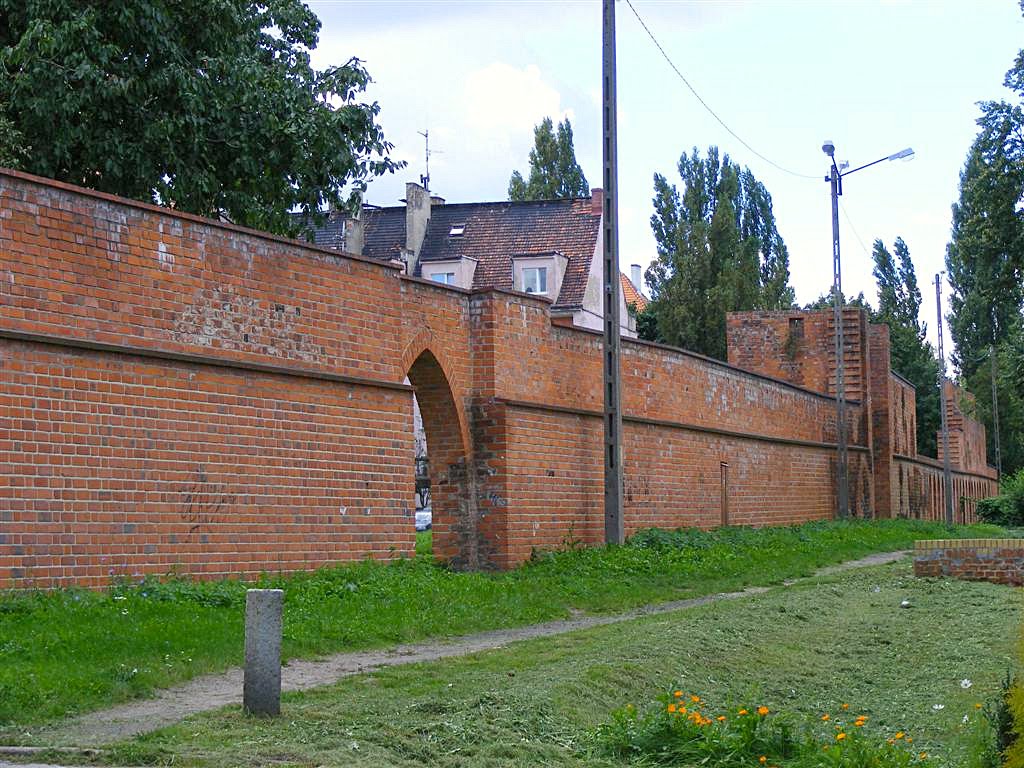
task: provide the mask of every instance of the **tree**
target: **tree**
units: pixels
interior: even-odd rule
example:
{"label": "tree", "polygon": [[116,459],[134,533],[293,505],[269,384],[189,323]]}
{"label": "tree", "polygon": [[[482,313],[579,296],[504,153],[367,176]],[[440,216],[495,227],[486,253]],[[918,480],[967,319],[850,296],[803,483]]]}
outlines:
{"label": "tree", "polygon": [[534,130],[535,144],[529,155],[529,177],[526,181],[518,170],[513,171],[508,188],[509,199],[515,201],[583,198],[589,195],[589,185],[575,156],[572,127],[568,118],[558,124],[556,134],[552,119],[547,116]]}
{"label": "tree", "polygon": [[726,313],[734,310],[790,308],[795,296],[789,284],[788,251],[776,228],[770,194],[748,169],[742,169],[712,146],[704,159],[695,147],[691,155],[684,152],[677,167],[684,186],[682,194],[660,174],[654,174],[654,213],[651,220],[659,254],[645,274],[653,295],[641,329],[653,339],[722,359],[726,356]]}
{"label": "tree", "polygon": [[0,0],[0,150],[7,135],[17,168],[33,173],[282,234],[295,234],[302,220],[289,213],[298,208],[308,225],[320,219],[326,205],[354,204],[369,179],[399,167],[386,156],[391,147],[376,122],[379,106],[358,101],[371,78],[357,59],[319,72],[310,66],[310,51],[317,46],[320,22],[300,0],[124,0],[114,3],[83,3],[72,0]]}
{"label": "tree", "polygon": [[937,432],[941,422],[940,399],[938,387],[939,366],[934,350],[926,340],[927,325],[920,322],[919,316],[922,298],[909,250],[902,238],[898,237],[894,244],[895,259],[881,240],[875,239],[872,254],[875,266],[873,272],[878,288],[879,304],[877,312],[872,313],[872,322],[887,324],[890,334],[891,366],[915,386],[917,445],[920,453],[937,456]]}
{"label": "tree", "polygon": [[953,359],[965,387],[976,397],[978,415],[985,423],[989,439],[988,456],[994,457],[994,432],[991,390],[993,355],[996,363],[995,377],[999,390],[1000,433],[1004,473],[1024,466],[1024,431],[1022,378],[1024,358],[1024,214],[1020,211],[1024,192],[1024,54],[1021,50],[1003,82],[1016,96],[1016,104],[1005,101],[983,103],[978,135],[971,146],[960,179],[960,198],[953,208],[952,238],[947,247],[946,262],[951,287],[949,324],[955,347]]}

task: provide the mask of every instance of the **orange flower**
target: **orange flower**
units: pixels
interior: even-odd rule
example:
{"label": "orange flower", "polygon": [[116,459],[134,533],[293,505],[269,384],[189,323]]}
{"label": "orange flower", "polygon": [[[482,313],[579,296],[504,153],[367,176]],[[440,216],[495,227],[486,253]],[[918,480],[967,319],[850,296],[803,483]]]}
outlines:
{"label": "orange flower", "polygon": [[675,704],[669,704],[666,710],[670,713],[674,713],[678,710]]}
{"label": "orange flower", "polygon": [[904,738],[904,732],[900,731],[894,735],[894,739],[898,740]]}
{"label": "orange flower", "polygon": [[841,732],[836,735],[836,739],[837,741],[841,741],[845,739],[847,735],[843,732]]}
{"label": "orange flower", "polygon": [[739,715],[747,715],[748,713],[749,712],[745,709],[740,709],[738,712]]}
{"label": "orange flower", "polygon": [[847,703],[843,703],[841,706],[842,710],[846,711],[847,710],[849,709],[849,704]]}
{"label": "orange flower", "polygon": [[982,704],[980,703],[975,703],[975,706],[974,704],[975,709],[980,709],[982,708]]}
{"label": "orange flower", "polygon": [[910,736],[906,737],[906,743],[908,743],[909,744],[913,742],[913,740]]}
{"label": "orange flower", "polygon": [[830,720],[830,715],[826,713],[822,715],[820,719],[823,721],[827,721],[826,722]]}
{"label": "orange flower", "polygon": [[769,708],[765,706],[760,706],[757,710],[758,715],[762,716],[766,716],[769,712]]}
{"label": "orange flower", "polygon": [[767,757],[763,755],[758,758],[759,762],[763,765],[767,762]]}
{"label": "orange flower", "polygon": [[727,718],[726,717],[725,715],[721,715],[717,717],[717,720],[720,722],[725,722]]}
{"label": "orange flower", "polygon": [[691,695],[690,700],[694,703],[700,703],[701,700],[699,696],[695,695]]}
{"label": "orange flower", "polygon": [[673,694],[675,698],[680,698],[683,696],[683,692],[679,690],[676,690]]}
{"label": "orange flower", "polygon": [[854,726],[859,728],[864,726],[864,721],[858,720],[854,722]]}

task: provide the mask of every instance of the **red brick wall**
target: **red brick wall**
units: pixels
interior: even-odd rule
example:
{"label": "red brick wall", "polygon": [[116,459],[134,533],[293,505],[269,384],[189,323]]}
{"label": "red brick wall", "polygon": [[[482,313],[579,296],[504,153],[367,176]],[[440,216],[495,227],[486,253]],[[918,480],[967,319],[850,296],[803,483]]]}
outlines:
{"label": "red brick wall", "polygon": [[937,540],[919,541],[915,543],[914,562],[915,575],[921,577],[932,577],[949,576],[965,580],[979,580],[1024,587],[1024,539],[985,539],[980,540]]}
{"label": "red brick wall", "polygon": [[[526,559],[533,548],[600,540],[602,533],[601,338],[593,332],[553,325],[545,299],[499,291],[469,292],[402,276],[395,267],[22,175],[0,173],[0,587],[103,583],[109,576],[176,571],[206,575],[298,570],[351,559],[412,554],[412,393],[418,397],[426,429],[432,485],[436,551],[463,567],[506,567]],[[763,374],[776,371],[763,360],[760,374],[655,344],[623,342],[624,452],[627,531],[648,526],[790,523],[834,514],[835,404],[828,396]],[[863,316],[850,316],[851,394],[865,397],[849,406],[851,496],[856,514],[870,514],[875,500],[872,454],[877,441],[869,409],[875,387]],[[802,381],[828,389],[825,357],[805,364]]]}

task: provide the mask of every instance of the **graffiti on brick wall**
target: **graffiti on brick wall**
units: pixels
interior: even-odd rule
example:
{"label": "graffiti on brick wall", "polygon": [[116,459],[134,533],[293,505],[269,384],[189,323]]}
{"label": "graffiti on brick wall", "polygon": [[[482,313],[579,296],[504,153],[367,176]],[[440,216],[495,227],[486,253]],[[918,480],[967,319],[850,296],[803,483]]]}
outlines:
{"label": "graffiti on brick wall", "polygon": [[183,495],[179,516],[189,527],[188,531],[189,535],[200,533],[202,528],[220,520],[235,500],[224,483],[211,481],[203,465],[198,465],[195,478],[187,487]]}

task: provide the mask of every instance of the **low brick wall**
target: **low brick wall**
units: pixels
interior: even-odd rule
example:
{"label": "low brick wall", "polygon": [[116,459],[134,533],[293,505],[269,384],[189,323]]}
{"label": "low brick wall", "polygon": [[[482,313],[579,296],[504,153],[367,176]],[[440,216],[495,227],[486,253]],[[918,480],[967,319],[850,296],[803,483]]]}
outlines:
{"label": "low brick wall", "polygon": [[1024,587],[1024,539],[965,539],[961,540],[924,540],[915,542],[914,561],[914,572],[916,576],[932,577],[949,576],[965,580],[981,580]]}

